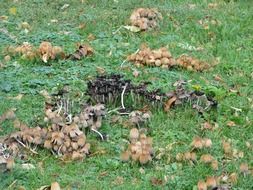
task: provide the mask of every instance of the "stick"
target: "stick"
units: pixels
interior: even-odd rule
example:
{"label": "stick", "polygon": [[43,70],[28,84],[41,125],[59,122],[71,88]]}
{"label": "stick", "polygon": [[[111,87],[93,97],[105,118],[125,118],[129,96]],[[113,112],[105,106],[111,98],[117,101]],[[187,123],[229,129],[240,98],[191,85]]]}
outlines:
{"label": "stick", "polygon": [[91,128],[92,131],[96,133],[100,136],[103,141],[104,139],[104,138],[102,134],[98,131],[95,129]]}
{"label": "stick", "polygon": [[11,188],[17,181],[18,180],[14,180],[8,187],[8,189],[12,189]]}
{"label": "stick", "polygon": [[114,35],[118,32],[124,27],[122,26],[121,26],[115,31],[111,33]]}
{"label": "stick", "polygon": [[125,85],[121,94],[121,105],[123,109],[125,109],[124,102],[124,94],[128,84],[127,82],[126,85]]}
{"label": "stick", "polygon": [[15,139],[16,141],[25,148],[31,151],[32,153],[37,154],[39,154],[37,152],[27,146],[19,140],[16,138]]}

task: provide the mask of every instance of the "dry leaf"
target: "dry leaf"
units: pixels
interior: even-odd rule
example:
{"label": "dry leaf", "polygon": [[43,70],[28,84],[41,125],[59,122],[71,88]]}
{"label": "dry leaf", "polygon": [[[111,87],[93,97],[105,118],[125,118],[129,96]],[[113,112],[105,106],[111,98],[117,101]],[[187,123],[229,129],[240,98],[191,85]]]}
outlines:
{"label": "dry leaf", "polygon": [[21,100],[23,96],[23,94],[20,94],[15,97],[8,97],[7,99],[17,100]]}
{"label": "dry leaf", "polygon": [[178,98],[174,96],[168,100],[165,104],[164,109],[164,111],[168,112],[170,109],[173,103],[175,103],[175,102],[177,99]]}
{"label": "dry leaf", "polygon": [[124,28],[132,32],[136,32],[134,33],[139,32],[142,30],[138,27],[136,26],[123,26]]}
{"label": "dry leaf", "polygon": [[17,8],[16,7],[12,7],[9,9],[9,13],[12,15],[16,15],[17,13]]}
{"label": "dry leaf", "polygon": [[120,176],[116,177],[116,178],[112,183],[115,185],[122,185],[124,182],[124,178]]}
{"label": "dry leaf", "polygon": [[228,121],[227,124],[227,126],[232,127],[236,126],[235,122],[232,121]]}
{"label": "dry leaf", "polygon": [[92,41],[96,39],[95,35],[93,34],[89,34],[87,38],[89,41]]}
{"label": "dry leaf", "polygon": [[97,66],[96,67],[96,71],[101,75],[106,73],[106,72],[105,68]]}
{"label": "dry leaf", "polygon": [[236,184],[237,184],[238,179],[238,175],[234,172],[235,173],[231,173],[229,176],[229,179],[231,183],[235,185]]}
{"label": "dry leaf", "polygon": [[209,3],[208,6],[209,9],[216,9],[218,6],[218,4],[216,3]]}
{"label": "dry leaf", "polygon": [[164,184],[164,181],[161,179],[155,178],[157,177],[152,177],[150,180],[151,184],[154,186],[160,186]]}
{"label": "dry leaf", "polygon": [[33,164],[25,163],[23,164],[21,164],[21,168],[27,170],[35,169],[35,166]]}

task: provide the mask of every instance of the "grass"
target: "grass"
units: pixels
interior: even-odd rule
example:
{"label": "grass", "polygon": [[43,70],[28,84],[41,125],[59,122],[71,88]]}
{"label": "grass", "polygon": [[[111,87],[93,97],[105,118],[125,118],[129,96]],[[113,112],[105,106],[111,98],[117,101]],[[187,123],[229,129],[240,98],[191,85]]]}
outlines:
{"label": "grass", "polygon": [[[122,163],[119,159],[119,155],[125,144],[124,139],[128,137],[129,130],[120,125],[110,123],[108,117],[100,130],[109,135],[109,140],[105,142],[98,142],[93,134],[87,137],[91,143],[93,152],[104,150],[105,154],[90,157],[81,162],[64,163],[47,152],[40,149],[40,155],[29,157],[28,162],[34,164],[37,168],[29,171],[20,168],[19,160],[12,172],[0,174],[0,189],[7,189],[12,182],[16,179],[16,183],[9,189],[18,189],[21,185],[27,189],[35,189],[55,181],[67,189],[150,189],[154,188],[163,189],[196,189],[197,182],[207,176],[218,176],[225,173],[237,172],[239,176],[238,182],[232,189],[252,189],[252,175],[244,176],[239,173],[239,167],[242,162],[246,162],[253,168],[253,149],[247,149],[245,142],[253,143],[253,126],[252,93],[253,65],[252,61],[253,43],[253,9],[250,1],[217,1],[219,6],[215,9],[208,8],[209,1],[194,0],[190,1],[184,0],[167,1],[163,0],[109,0],[104,0],[70,1],[28,0],[20,1],[2,0],[0,7],[0,15],[8,15],[7,23],[0,20],[0,27],[4,29],[17,38],[16,42],[5,33],[0,33],[1,51],[7,46],[27,41],[37,46],[43,39],[63,47],[65,51],[70,52],[75,48],[75,43],[87,41],[88,34],[96,35],[96,40],[89,42],[96,52],[94,56],[77,62],[67,61],[51,62],[51,66],[45,65],[41,62],[32,63],[15,58],[8,63],[3,62],[7,67],[0,69],[0,115],[13,106],[17,109],[16,113],[18,118],[30,126],[34,126],[42,121],[44,117],[44,99],[37,93],[41,90],[45,89],[51,92],[56,88],[69,84],[73,93],[85,92],[87,79],[97,74],[97,66],[105,69],[107,73],[120,73],[137,82],[152,81],[151,88],[158,87],[165,91],[172,88],[172,84],[179,79],[189,80],[191,85],[198,85],[205,89],[215,88],[219,104],[217,110],[206,114],[202,117],[188,106],[180,107],[172,110],[167,114],[159,110],[153,111],[153,117],[149,125],[156,152],[174,142],[183,142],[175,145],[161,160],[155,159],[148,165],[143,167],[134,163]],[[221,61],[212,71],[199,73],[177,69],[168,71],[158,68],[137,68],[141,75],[137,78],[132,77],[132,66],[129,62],[124,64],[130,68],[122,71],[120,65],[128,54],[136,51],[143,42],[154,48],[167,45],[174,56],[186,53],[212,63],[217,57]],[[210,153],[220,162],[219,171],[214,171],[209,167],[200,163],[193,165],[175,162],[175,157],[177,153],[189,150],[192,138],[197,135],[210,138],[214,144],[210,150],[204,150],[197,153],[198,157],[204,153]],[[116,34],[112,34],[121,26],[128,24],[128,19],[133,9],[139,7],[155,7],[159,9],[164,17],[159,29],[142,33],[132,33],[124,29],[119,30]],[[229,162],[223,162],[222,139],[231,139],[233,147],[244,152],[244,158],[234,159]],[[210,29],[206,30],[197,22],[207,16],[213,20],[217,20],[221,23],[217,25],[208,24]],[[14,130],[11,121],[6,121],[1,124],[0,135],[5,135]],[[201,126],[206,120],[219,126],[217,131],[201,131]],[[163,180],[166,175],[170,179],[162,186],[152,186],[150,180],[153,176]],[[202,46],[204,51],[188,51],[178,46],[179,42],[197,47]],[[32,30],[26,34],[19,26],[21,22],[28,22]],[[25,94],[21,101],[7,99],[11,96],[15,96],[21,93]],[[230,120],[235,122],[237,126],[229,128],[225,125]],[[9,9],[13,7],[17,9],[16,15],[10,14]],[[213,78],[218,74],[224,81],[220,82]],[[189,3],[197,4],[193,10],[188,8]],[[71,5],[64,10],[59,9],[66,3]],[[242,112],[236,112],[232,107],[240,108]],[[78,28],[79,24],[86,24],[83,29]],[[57,19],[58,23],[52,23],[51,19]],[[142,167],[145,173],[138,171]],[[218,91],[223,95],[218,97]],[[3,53],[0,58],[5,58]],[[237,90],[236,94],[231,89]],[[124,178],[122,182],[119,177]]]}

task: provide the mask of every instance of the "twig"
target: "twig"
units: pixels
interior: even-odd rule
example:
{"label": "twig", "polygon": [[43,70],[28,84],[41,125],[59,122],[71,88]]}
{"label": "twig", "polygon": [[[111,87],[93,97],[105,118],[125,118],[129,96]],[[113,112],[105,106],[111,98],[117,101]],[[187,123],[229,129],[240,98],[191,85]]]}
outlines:
{"label": "twig", "polygon": [[125,109],[124,102],[124,94],[128,84],[127,82],[126,85],[125,85],[121,94],[121,105],[123,109]]}
{"label": "twig", "polygon": [[236,111],[241,112],[242,112],[242,109],[231,106],[230,108]]}
{"label": "twig", "polygon": [[63,104],[61,100],[60,103],[60,107],[57,112],[59,115],[62,109]]}
{"label": "twig", "polygon": [[114,35],[118,32],[124,27],[122,26],[121,25],[118,29],[111,33]]}
{"label": "twig", "polygon": [[8,187],[8,189],[13,189],[11,187],[18,181],[16,180],[14,180]]}
{"label": "twig", "polygon": [[23,143],[19,140],[16,138],[15,139],[16,141],[25,148],[31,151],[32,153],[37,154],[38,154],[36,151],[30,148]]}
{"label": "twig", "polygon": [[100,136],[103,141],[104,139],[104,138],[102,134],[98,131],[95,129],[91,128],[92,131],[96,133]]}
{"label": "twig", "polygon": [[118,110],[122,108],[116,108],[114,109],[113,109],[107,112],[107,114],[109,114],[113,112],[119,113],[118,112]]}
{"label": "twig", "polygon": [[126,59],[121,63],[121,67],[123,67],[123,64],[128,60]]}

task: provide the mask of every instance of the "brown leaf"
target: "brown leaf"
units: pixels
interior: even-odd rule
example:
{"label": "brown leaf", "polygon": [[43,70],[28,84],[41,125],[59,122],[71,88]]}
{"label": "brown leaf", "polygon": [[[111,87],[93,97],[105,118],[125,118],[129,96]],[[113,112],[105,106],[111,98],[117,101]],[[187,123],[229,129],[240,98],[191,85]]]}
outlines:
{"label": "brown leaf", "polygon": [[232,121],[228,121],[227,124],[227,126],[232,127],[236,126],[235,122]]}
{"label": "brown leaf", "polygon": [[209,3],[208,6],[209,9],[216,9],[218,6],[218,4],[216,3]]}
{"label": "brown leaf", "polygon": [[7,111],[1,116],[0,117],[0,123],[6,120],[14,119],[16,117],[15,113],[16,109],[14,108],[12,108]]}
{"label": "brown leaf", "polygon": [[159,186],[164,185],[164,181],[161,179],[155,178],[157,177],[151,177],[150,181],[153,186]]}
{"label": "brown leaf", "polygon": [[124,182],[124,178],[120,176],[116,177],[116,178],[112,183],[115,185],[122,185]]}
{"label": "brown leaf", "polygon": [[92,41],[96,39],[95,35],[93,34],[89,34],[87,38],[89,41]]}
{"label": "brown leaf", "polygon": [[234,172],[235,173],[232,173],[229,175],[229,179],[232,184],[237,184],[238,179],[238,175]]}
{"label": "brown leaf", "polygon": [[6,99],[17,100],[21,100],[23,96],[23,94],[20,94],[15,97],[9,97]]}
{"label": "brown leaf", "polygon": [[164,111],[168,112],[170,109],[173,103],[176,103],[174,102],[178,99],[176,98],[178,97],[174,96],[168,100],[165,104],[164,109]]}
{"label": "brown leaf", "polygon": [[106,73],[106,70],[102,67],[96,66],[96,70],[100,75],[101,73],[101,75]]}

